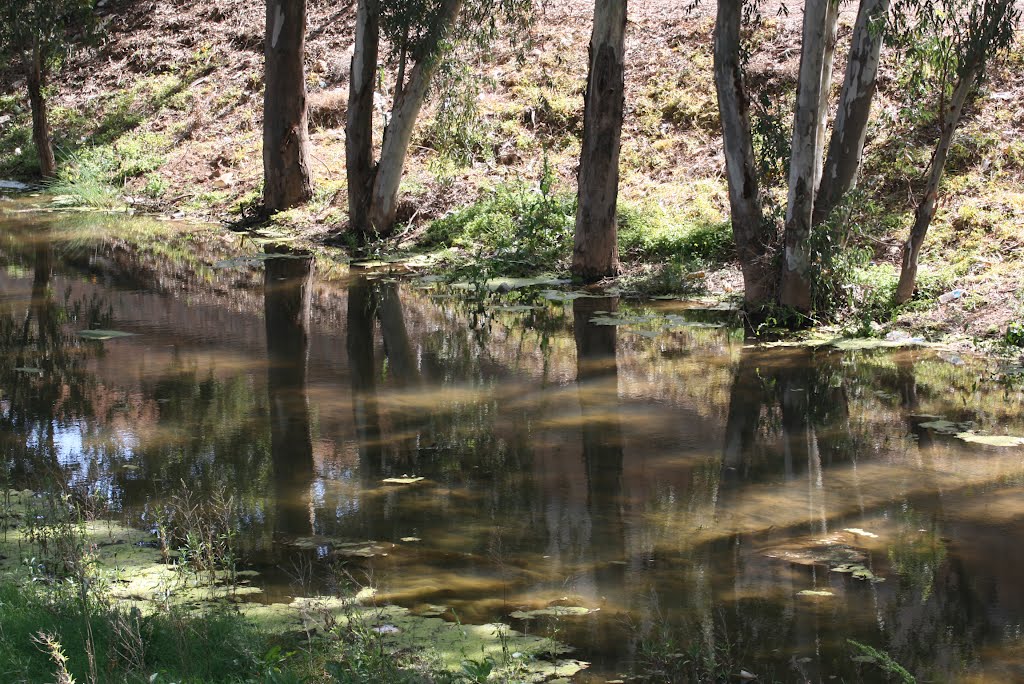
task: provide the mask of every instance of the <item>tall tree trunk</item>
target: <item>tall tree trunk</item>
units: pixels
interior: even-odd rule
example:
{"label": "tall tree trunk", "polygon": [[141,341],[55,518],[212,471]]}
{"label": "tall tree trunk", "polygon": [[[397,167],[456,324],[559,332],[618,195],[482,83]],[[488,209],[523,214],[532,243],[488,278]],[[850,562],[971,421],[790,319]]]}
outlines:
{"label": "tall tree trunk", "polygon": [[265,50],[265,81],[263,147],[264,177],[264,205],[268,211],[278,211],[307,202],[312,197],[312,180],[309,161],[309,143],[304,63],[304,47],[306,27],[306,0],[267,0]]}
{"label": "tall tree trunk", "polygon": [[821,95],[825,79],[824,70],[828,39],[834,28],[826,23],[837,15],[830,11],[829,5],[839,0],[805,0],[801,60],[794,120],[785,234],[785,246],[780,295],[780,303],[804,312],[811,310],[811,286],[809,274],[810,253],[809,242],[815,191],[815,177],[822,153],[819,136]]}
{"label": "tall tree trunk", "polygon": [[954,132],[960,120],[965,102],[977,79],[980,67],[975,66],[967,69],[960,76],[944,117],[938,144],[931,160],[929,175],[923,195],[917,209],[913,226],[909,237],[903,248],[903,256],[900,277],[895,296],[895,303],[902,304],[909,300],[915,290],[919,256],[928,228],[937,208],[937,194]]}
{"label": "tall tree trunk", "polygon": [[772,299],[776,277],[770,256],[771,230],[763,214],[753,148],[749,111],[749,102],[743,75],[740,55],[743,0],[719,0],[714,38],[714,71],[723,137],[733,235],[744,279],[744,297],[748,307],[756,307]]}
{"label": "tall tree trunk", "polygon": [[816,132],[816,148],[818,152],[815,156],[814,188],[819,187],[823,169],[825,142],[827,131],[830,95],[838,26],[839,0],[835,0],[828,3],[825,19],[825,44],[822,62],[822,73],[818,107],[818,124]]}
{"label": "tall tree trunk", "polygon": [[375,175],[369,209],[369,227],[379,235],[386,236],[393,231],[397,215],[399,187],[414,127],[440,59],[441,43],[458,16],[464,0],[444,0],[428,52],[429,56],[414,65],[398,99],[397,105],[385,130],[380,159]]}
{"label": "tall tree trunk", "polygon": [[585,97],[584,126],[578,181],[578,198],[572,266],[573,275],[586,281],[592,281],[616,274],[618,270],[617,220],[616,212],[619,177],[620,141],[624,107],[624,42],[627,12],[627,0],[596,0],[590,52],[589,72]]}
{"label": "tall tree trunk", "polygon": [[889,0],[862,0],[853,33],[844,81],[824,168],[818,188],[813,211],[813,225],[818,225],[825,221],[844,194],[854,187],[862,156],[871,106],[875,91],[882,38],[882,29],[889,6]]}
{"label": "tall tree trunk", "polygon": [[56,174],[56,165],[48,116],[48,107],[43,93],[44,81],[43,61],[38,42],[34,42],[31,54],[26,57],[26,65],[27,83],[33,123],[33,139],[39,160],[40,174],[44,179],[53,178]]}
{"label": "tall tree trunk", "polygon": [[346,124],[346,160],[350,229],[359,239],[364,239],[370,234],[369,211],[375,172],[373,153],[373,121],[375,82],[379,50],[379,6],[377,0],[358,0],[354,50],[351,63],[350,84]]}

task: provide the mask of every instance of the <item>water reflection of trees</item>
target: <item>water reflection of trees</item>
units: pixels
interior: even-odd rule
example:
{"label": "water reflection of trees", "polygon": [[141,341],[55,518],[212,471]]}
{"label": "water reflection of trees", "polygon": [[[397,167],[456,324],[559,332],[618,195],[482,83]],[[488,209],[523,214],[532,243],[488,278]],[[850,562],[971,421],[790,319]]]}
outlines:
{"label": "water reflection of trees", "polygon": [[311,414],[307,392],[307,371],[314,258],[309,254],[285,253],[265,261],[264,305],[268,361],[267,374],[273,486],[276,503],[276,533],[288,536],[310,535],[313,531],[310,508],[310,492],[314,471]]}
{"label": "water reflection of trees", "polygon": [[[103,351],[99,344],[78,338],[66,325],[70,317],[82,315],[83,304],[66,298],[62,305],[56,302],[52,284],[54,252],[44,236],[38,236],[27,253],[4,253],[9,263],[31,264],[32,281],[28,293],[21,292],[18,280],[8,281],[14,291],[6,294],[0,307],[0,347],[5,353],[5,363],[0,364],[0,386],[3,392],[0,404],[0,432],[3,436],[4,456],[12,483],[17,486],[37,486],[51,477],[63,482],[68,475],[59,460],[61,433],[70,429],[79,416],[91,414],[90,388],[95,384],[85,367],[88,357]],[[92,307],[83,324],[103,322],[99,307]]]}

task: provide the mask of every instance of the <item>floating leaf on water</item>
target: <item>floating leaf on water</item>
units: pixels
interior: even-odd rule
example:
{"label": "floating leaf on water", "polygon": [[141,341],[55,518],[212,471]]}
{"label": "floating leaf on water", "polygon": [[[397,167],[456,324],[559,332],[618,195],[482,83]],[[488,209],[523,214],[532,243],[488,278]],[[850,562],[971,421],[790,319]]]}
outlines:
{"label": "floating leaf on water", "polygon": [[959,432],[956,437],[966,442],[979,444],[996,447],[1017,447],[1024,446],[1024,437],[1005,435],[983,435],[971,432]]}
{"label": "floating leaf on water", "polygon": [[387,268],[395,265],[390,262],[379,260],[366,260],[368,261],[352,262],[349,266],[353,268],[369,269],[382,268]]}
{"label": "floating leaf on water", "polygon": [[544,290],[539,293],[541,297],[550,301],[561,302],[567,302],[582,298],[602,298],[610,295],[603,293],[599,294],[577,291]]}
{"label": "floating leaf on water", "polygon": [[878,538],[877,534],[864,530],[860,528],[845,528],[843,531],[854,534],[854,535],[863,536],[871,538]]}
{"label": "floating leaf on water", "polygon": [[92,330],[82,330],[77,332],[78,336],[86,339],[103,341],[118,338],[133,336],[135,333],[113,330],[96,329]]}
{"label": "floating leaf on water", "polygon": [[540,617],[557,617],[580,616],[587,615],[597,611],[599,609],[592,609],[576,606],[564,606],[558,605],[535,610],[521,611],[515,611],[509,614],[512,618],[525,620]]}
{"label": "floating leaf on water", "polygon": [[865,566],[860,564],[847,563],[832,568],[832,572],[848,573],[857,579],[863,579],[872,582],[883,582],[884,578],[877,577],[872,571]]}
{"label": "floating leaf on water", "polygon": [[426,617],[440,617],[449,611],[448,606],[444,606],[429,604],[413,611],[415,615]]}
{"label": "floating leaf on water", "polygon": [[797,595],[802,596],[829,597],[835,596],[833,592],[824,590],[804,590],[797,592]]}
{"label": "floating leaf on water", "polygon": [[862,338],[842,339],[833,341],[830,345],[837,349],[845,351],[858,351],[888,348],[895,348],[925,346],[927,343],[923,338],[912,337],[900,339],[891,339]]}
{"label": "floating leaf on water", "polygon": [[943,419],[939,419],[920,423],[919,427],[925,428],[941,434],[957,434],[963,431],[962,424]]}
{"label": "floating leaf on water", "polygon": [[409,484],[414,484],[423,481],[425,477],[407,476],[401,477],[391,477],[383,479],[382,482],[386,484],[398,484],[402,485]]}

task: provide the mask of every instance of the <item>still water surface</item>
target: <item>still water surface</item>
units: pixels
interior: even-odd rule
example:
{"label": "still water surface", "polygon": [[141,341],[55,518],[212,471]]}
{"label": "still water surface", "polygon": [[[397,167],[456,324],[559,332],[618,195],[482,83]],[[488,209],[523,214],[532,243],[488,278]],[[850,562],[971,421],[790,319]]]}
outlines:
{"label": "still water surface", "polygon": [[[263,571],[264,601],[282,600],[300,591],[329,591],[342,543],[357,542],[375,556],[346,558],[348,571],[377,585],[382,600],[407,606],[444,605],[465,622],[507,621],[509,612],[561,602],[600,610],[584,617],[512,625],[554,633],[594,665],[580,681],[613,679],[632,665],[712,654],[728,674],[744,669],[778,681],[882,681],[879,670],[857,660],[850,638],[886,651],[924,681],[1024,681],[1024,449],[973,444],[929,426],[938,418],[958,424],[953,431],[1024,435],[1021,385],[1012,368],[935,349],[852,351],[754,347],[732,328],[691,324],[683,303],[636,304],[609,297],[553,301],[539,288],[485,296],[416,279],[360,275],[325,259],[289,255],[274,259],[234,234],[123,219],[19,212],[25,205],[6,204],[0,216],[0,436],[8,483],[22,488],[52,474],[109,499],[112,510],[145,528],[164,499],[185,487],[200,499],[228,495],[241,505],[245,562]],[[133,333],[104,341],[81,338],[83,328]],[[424,477],[413,485],[386,485],[385,477]]]}

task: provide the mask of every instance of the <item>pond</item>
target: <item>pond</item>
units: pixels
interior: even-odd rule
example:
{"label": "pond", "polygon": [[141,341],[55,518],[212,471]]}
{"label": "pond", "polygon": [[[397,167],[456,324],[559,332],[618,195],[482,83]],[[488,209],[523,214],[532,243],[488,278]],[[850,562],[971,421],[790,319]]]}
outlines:
{"label": "pond", "polygon": [[886,653],[924,681],[1014,681],[1024,679],[1024,439],[1020,368],[939,349],[758,346],[745,339],[729,314],[674,301],[643,302],[579,295],[553,282],[455,286],[383,268],[358,269],[217,229],[103,215],[33,212],[24,201],[0,204],[0,435],[7,487],[25,488],[53,475],[106,501],[111,511],[142,530],[153,526],[154,512],[172,496],[232,501],[238,507],[242,564],[261,571],[259,602],[283,601],[299,593],[334,591],[341,576],[376,586],[379,600],[417,610],[440,605],[446,618],[476,624],[502,620],[521,630],[554,635],[592,665],[576,681],[613,681],[634,666],[676,677],[730,678],[744,670],[766,681],[878,681],[883,675],[854,641]]}

